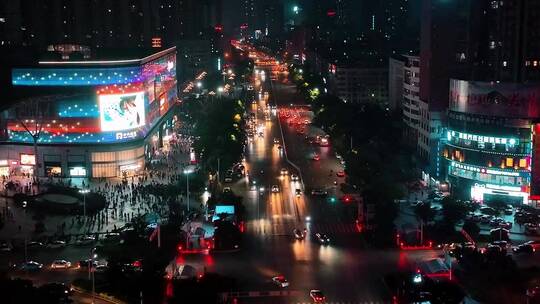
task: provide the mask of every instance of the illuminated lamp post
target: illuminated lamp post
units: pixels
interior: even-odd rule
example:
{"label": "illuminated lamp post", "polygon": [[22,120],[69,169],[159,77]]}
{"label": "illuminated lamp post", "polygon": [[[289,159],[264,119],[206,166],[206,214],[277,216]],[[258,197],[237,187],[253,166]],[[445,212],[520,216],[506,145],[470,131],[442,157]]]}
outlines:
{"label": "illuminated lamp post", "polygon": [[189,213],[190,209],[190,205],[189,196],[190,196],[189,189],[189,175],[194,172],[194,170],[193,166],[187,166],[183,171],[183,172],[186,176],[186,190],[187,206],[187,210]]}
{"label": "illuminated lamp post", "polygon": [[81,189],[80,188],[79,193],[83,194],[83,216],[86,217],[86,194],[90,192],[90,190],[88,189]]}

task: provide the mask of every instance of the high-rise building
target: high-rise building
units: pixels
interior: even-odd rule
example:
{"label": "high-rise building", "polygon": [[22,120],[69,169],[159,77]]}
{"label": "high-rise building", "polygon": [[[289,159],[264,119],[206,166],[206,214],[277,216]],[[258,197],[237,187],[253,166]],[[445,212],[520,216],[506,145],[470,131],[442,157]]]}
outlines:
{"label": "high-rise building", "polygon": [[446,113],[444,136],[438,139],[442,157],[446,161],[447,179],[450,183],[452,191],[456,196],[481,202],[500,201],[515,204],[529,204],[536,207],[540,206],[540,104],[540,44],[536,38],[536,31],[532,30],[539,27],[540,2],[532,0],[475,1],[469,0],[441,1],[423,0],[420,70],[421,77],[420,98],[427,107],[427,113]]}
{"label": "high-rise building", "polygon": [[29,0],[11,0],[0,3],[0,45],[17,46],[30,46],[42,48],[48,45],[65,43],[86,45],[93,48],[130,47],[138,47],[147,48],[152,46],[153,38],[159,38],[163,47],[173,45],[178,38],[196,36],[201,32],[221,21],[221,0],[118,0],[114,1],[102,0],[80,0],[76,1],[64,0],[37,1]]}

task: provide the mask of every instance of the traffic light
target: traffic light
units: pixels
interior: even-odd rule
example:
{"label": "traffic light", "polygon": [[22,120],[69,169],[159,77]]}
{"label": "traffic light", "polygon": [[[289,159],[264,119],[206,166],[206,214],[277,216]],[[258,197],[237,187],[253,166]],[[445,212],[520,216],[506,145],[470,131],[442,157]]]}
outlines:
{"label": "traffic light", "polygon": [[335,203],[336,202],[336,198],[333,196],[331,196],[329,200],[330,200],[331,203]]}

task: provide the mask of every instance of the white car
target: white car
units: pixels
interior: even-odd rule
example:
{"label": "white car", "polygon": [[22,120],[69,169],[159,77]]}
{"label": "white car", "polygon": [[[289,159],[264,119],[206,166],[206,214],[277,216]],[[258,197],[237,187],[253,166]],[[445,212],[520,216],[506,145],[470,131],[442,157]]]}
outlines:
{"label": "white car", "polygon": [[272,278],[272,282],[280,287],[284,288],[289,286],[289,282],[286,280],[284,276],[280,275]]}
{"label": "white car", "polygon": [[292,174],[291,176],[291,180],[294,181],[298,181],[299,179],[299,178],[296,174]]}
{"label": "white car", "polygon": [[280,190],[278,186],[276,185],[272,185],[271,190],[272,193],[278,193]]}
{"label": "white car", "polygon": [[71,262],[64,260],[56,260],[52,262],[51,267],[53,269],[66,269],[71,267]]}

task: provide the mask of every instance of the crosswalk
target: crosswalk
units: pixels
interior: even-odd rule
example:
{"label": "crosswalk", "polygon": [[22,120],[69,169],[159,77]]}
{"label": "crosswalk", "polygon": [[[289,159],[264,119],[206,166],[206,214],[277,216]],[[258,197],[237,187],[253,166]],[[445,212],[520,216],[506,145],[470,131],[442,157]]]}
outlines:
{"label": "crosswalk", "polygon": [[259,234],[277,236],[292,235],[292,231],[295,229],[302,229],[306,228],[310,233],[323,233],[329,235],[342,235],[359,233],[356,225],[352,223],[308,223],[304,226],[300,226],[293,221],[284,221],[278,222],[270,221],[272,222],[258,223],[253,223],[247,227],[252,233]]}

